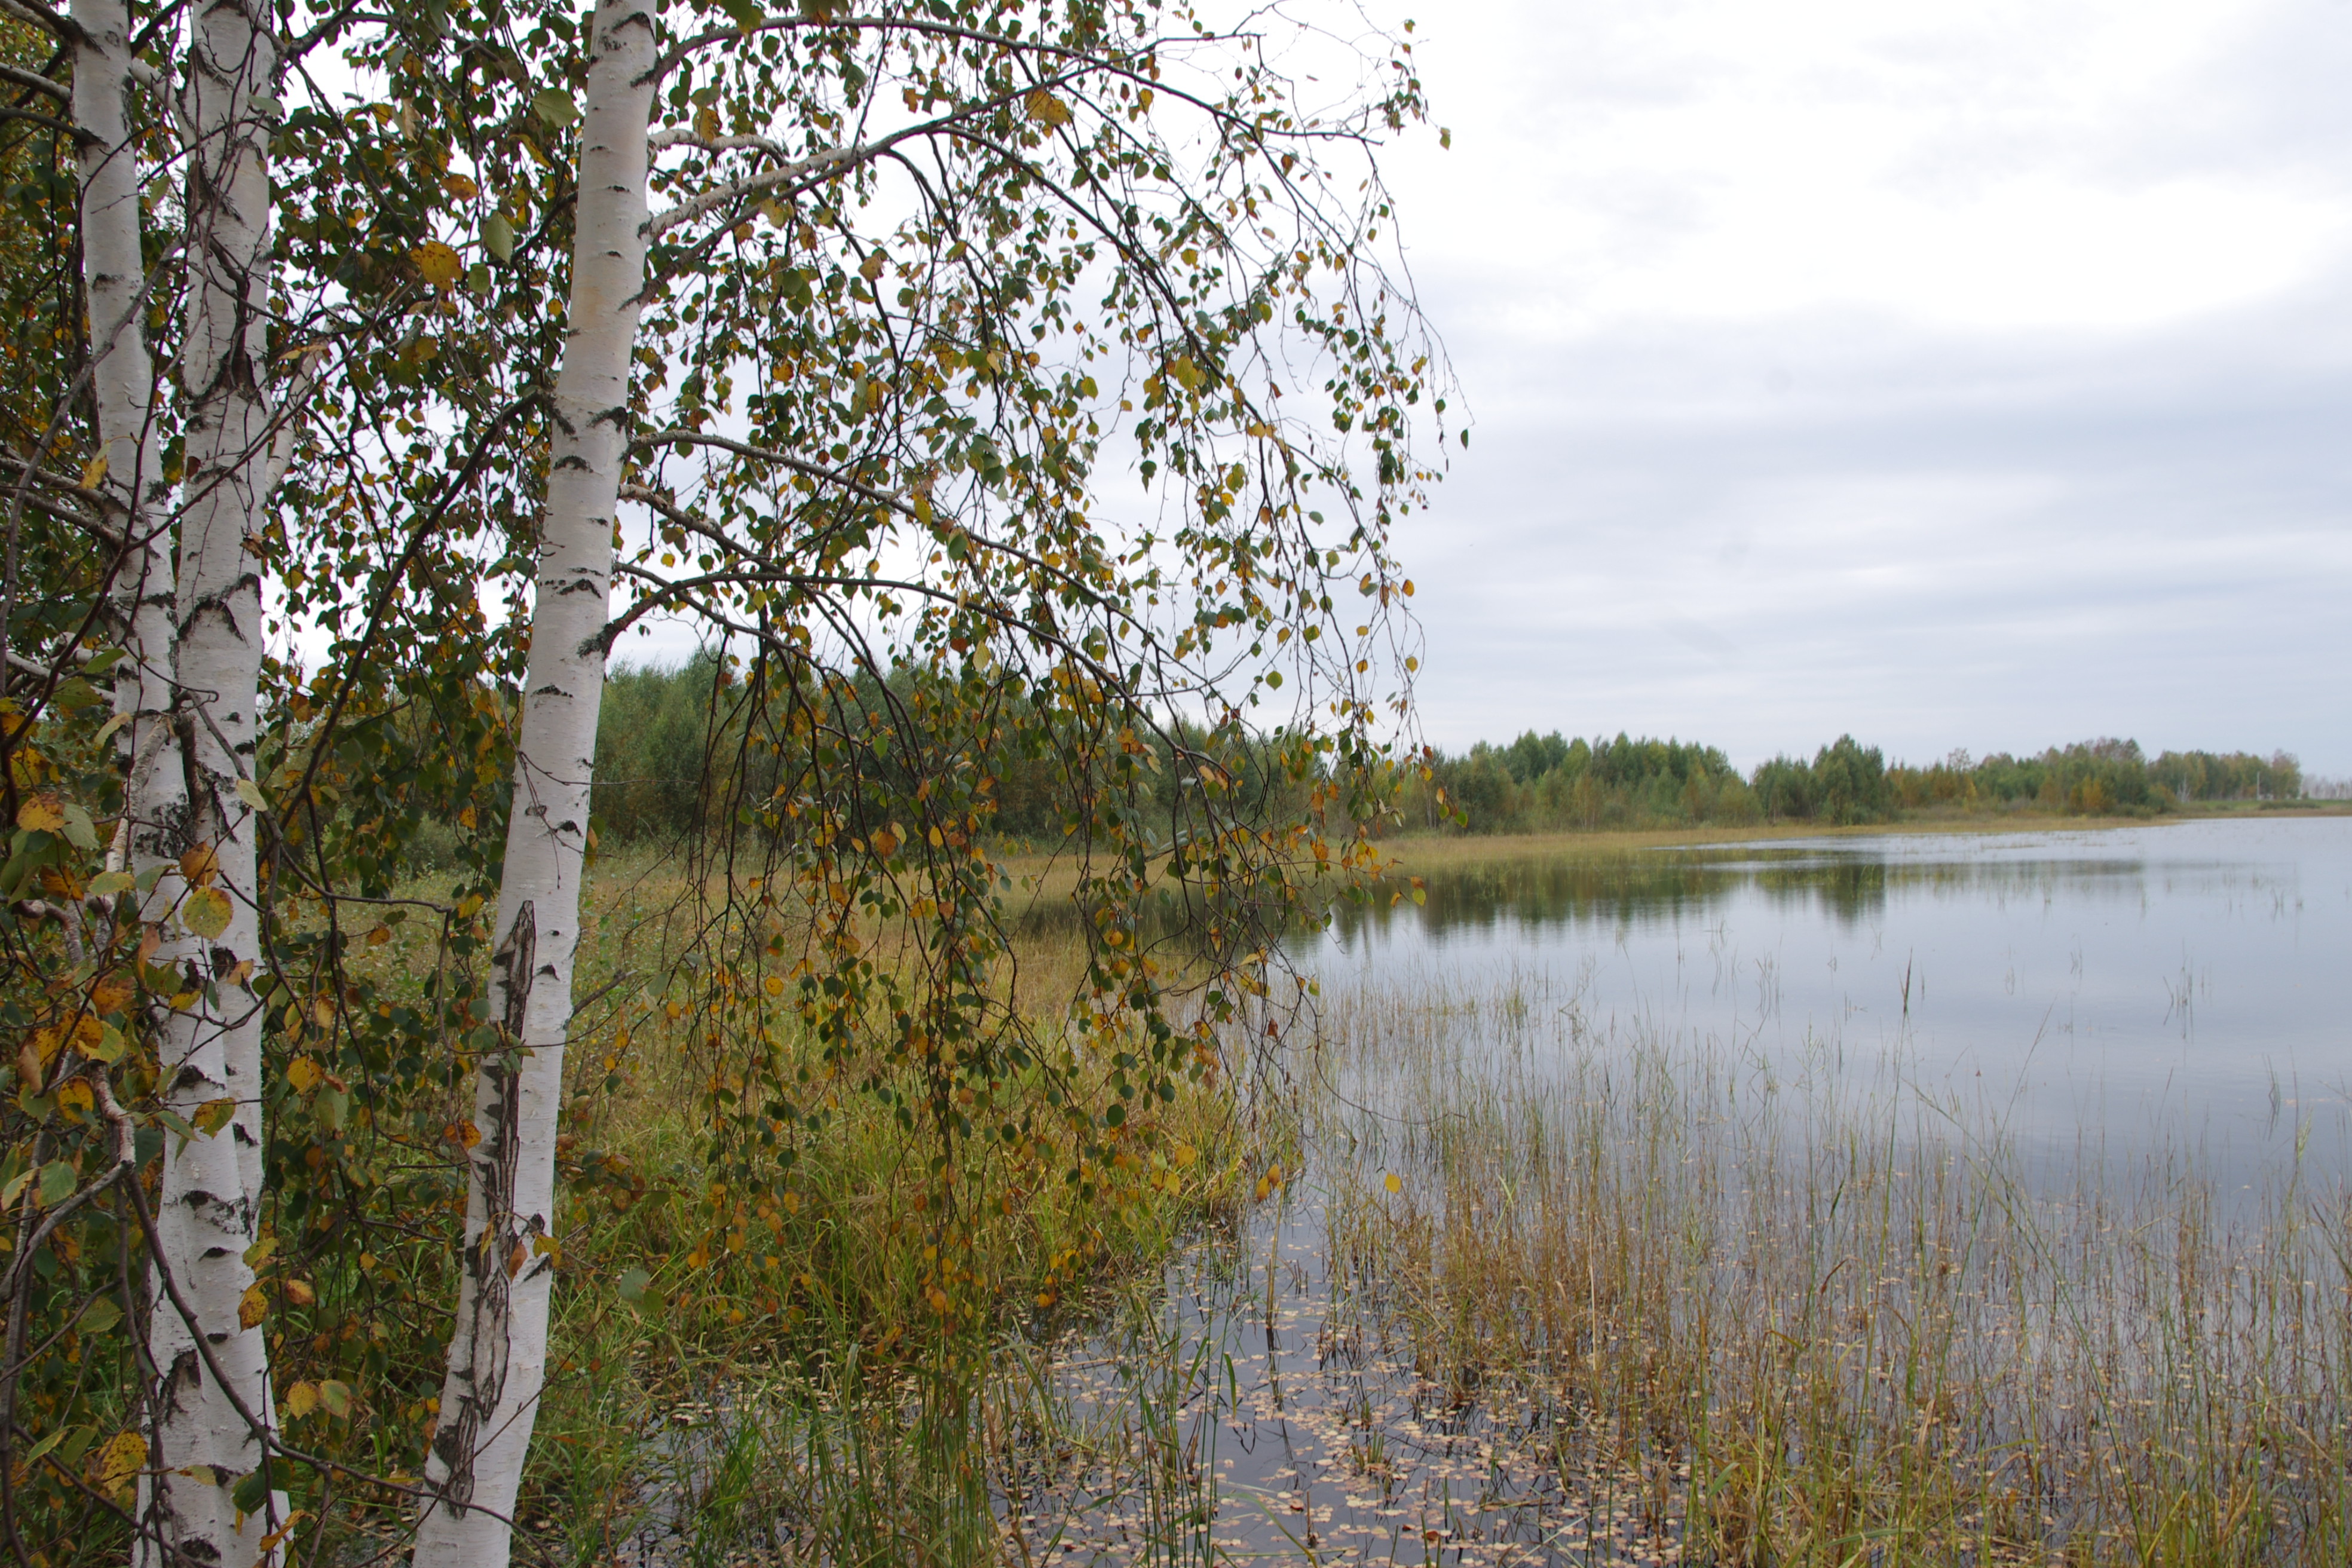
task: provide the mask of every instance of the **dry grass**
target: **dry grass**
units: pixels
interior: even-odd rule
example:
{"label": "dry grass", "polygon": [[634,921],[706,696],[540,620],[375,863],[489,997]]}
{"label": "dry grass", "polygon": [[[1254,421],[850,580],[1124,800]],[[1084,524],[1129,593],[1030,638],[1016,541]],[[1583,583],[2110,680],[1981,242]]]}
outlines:
{"label": "dry grass", "polygon": [[[1333,1068],[1371,1110],[1328,1110],[1320,1131],[1327,1147],[1351,1146],[1358,1179],[1337,1181],[1327,1219],[1335,1295],[1363,1332],[1402,1339],[1425,1381],[1462,1402],[1510,1403],[1536,1413],[1511,1463],[1546,1468],[1562,1510],[1631,1495],[1612,1552],[1707,1563],[2342,1563],[2352,1548],[2352,1258],[2345,1243],[2352,1200],[2303,1144],[2252,1193],[2222,1193],[2188,1145],[2158,1140],[2131,1162],[2030,1155],[2006,1141],[1991,1106],[1941,1103],[1893,1075],[1860,1086],[1823,1070],[1791,1081],[1761,1061],[1647,1040],[1597,1040],[1542,993],[1508,988],[1483,995],[1357,994],[1334,1006]],[[1403,1177],[1394,1195],[1367,1175],[1384,1168]]]}
{"label": "dry grass", "polygon": [[[739,1547],[788,1545],[795,1560],[876,1563],[986,1560],[997,1543],[972,1399],[992,1355],[1066,1317],[1063,1302],[1160,1265],[1183,1231],[1243,1203],[1253,1173],[1224,1084],[1184,1084],[1171,1102],[1130,1116],[1117,1157],[1093,1169],[1091,1199],[1063,1179],[1076,1157],[1034,1072],[1005,1087],[1012,1110],[1034,1097],[1041,1132],[1016,1150],[963,1141],[942,1166],[939,1139],[856,1087],[877,1063],[827,1062],[756,981],[742,986],[762,1011],[725,1014],[730,1047],[715,1052],[694,1037],[709,1027],[709,963],[740,945],[719,888],[670,859],[628,850],[600,858],[587,881],[575,994],[593,999],[575,1022],[567,1060],[561,1271],[551,1332],[550,1377],[521,1511],[527,1557],[583,1563],[721,1561]],[[797,1163],[758,1171],[745,1188],[710,1163],[711,1076],[749,1038],[770,1041],[771,1072],[837,1083],[823,1126],[796,1131]],[[369,971],[421,984],[440,965],[434,921],[418,920],[362,952]],[[1076,981],[1081,964],[1067,943],[1046,937],[1024,944],[1023,992],[1042,1000]],[[1110,1103],[1109,1065],[1072,1053],[1059,1087],[1081,1105]],[[387,1457],[430,1422],[420,1387],[394,1406],[373,1439]],[[440,1283],[439,1249],[425,1246],[415,1269],[426,1290]],[[429,1363],[437,1342],[403,1348]]]}

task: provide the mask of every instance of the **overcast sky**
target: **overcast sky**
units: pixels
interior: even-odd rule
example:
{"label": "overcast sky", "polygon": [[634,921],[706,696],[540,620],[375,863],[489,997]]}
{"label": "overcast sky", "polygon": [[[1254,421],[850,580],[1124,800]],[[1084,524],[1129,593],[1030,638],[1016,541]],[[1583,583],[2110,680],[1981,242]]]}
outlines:
{"label": "overcast sky", "polygon": [[1420,16],[1418,59],[1452,152],[1426,141],[1389,158],[1423,303],[1445,337],[1476,426],[1434,506],[1402,540],[1427,634],[1422,725],[1448,748],[1535,729],[1673,733],[1722,744],[1743,765],[1852,732],[1908,760],[2120,734],[2162,747],[2289,748],[2320,773],[2352,772],[2352,2],[2159,0],[1452,0]]}

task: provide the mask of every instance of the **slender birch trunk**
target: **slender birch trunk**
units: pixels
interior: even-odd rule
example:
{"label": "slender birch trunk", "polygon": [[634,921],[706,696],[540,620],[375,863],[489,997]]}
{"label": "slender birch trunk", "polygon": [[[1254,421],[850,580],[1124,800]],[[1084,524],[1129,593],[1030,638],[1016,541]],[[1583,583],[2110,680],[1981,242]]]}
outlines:
{"label": "slender birch trunk", "polygon": [[[169,728],[173,574],[162,518],[165,493],[153,421],[154,369],[146,337],[141,168],[131,137],[127,97],[131,89],[128,5],[121,0],[78,0],[72,18],[82,34],[75,47],[72,112],[82,137],[78,152],[82,271],[94,358],[92,385],[103,470],[97,482],[106,525],[117,537],[120,558],[111,590],[126,654],[114,677],[119,751],[133,774],[150,771]],[[142,782],[134,777],[126,785],[126,801],[142,796]]]}
{"label": "slender birch trunk", "polygon": [[272,445],[267,387],[268,110],[278,63],[266,0],[202,0],[192,16],[188,55],[187,295],[181,387],[187,407],[177,579],[172,620],[178,769],[154,767],[142,814],[160,852],[177,847],[186,875],[180,920],[157,932],[174,942],[190,1003],[167,1012],[160,1045],[166,1103],[188,1121],[207,1125],[206,1105],[234,1106],[216,1135],[169,1140],[157,1206],[157,1268],[168,1269],[197,1321],[190,1323],[158,1289],[152,1310],[151,1349],[161,1377],[140,1551],[142,1565],[188,1558],[238,1568],[275,1560],[260,1544],[283,1514],[283,1497],[242,1520],[232,1500],[234,1483],[260,1466],[271,1412],[265,1321],[245,1305],[255,1277],[246,1254],[257,1239],[261,1176],[260,1013],[251,983],[258,953],[256,818],[237,785],[252,776],[262,643],[258,574],[247,546],[265,502]]}
{"label": "slender birch trunk", "polygon": [[459,1301],[426,1479],[436,1494],[418,1526],[416,1568],[503,1568],[510,1551],[509,1526],[544,1376],[549,1302],[553,1276],[554,1157],[604,654],[613,541],[628,429],[628,385],[644,285],[655,22],[639,0],[601,0],[595,13],[583,132],[573,269],[536,579],[530,653],[490,976],[491,1016],[503,1030],[501,1048],[478,1065]]}

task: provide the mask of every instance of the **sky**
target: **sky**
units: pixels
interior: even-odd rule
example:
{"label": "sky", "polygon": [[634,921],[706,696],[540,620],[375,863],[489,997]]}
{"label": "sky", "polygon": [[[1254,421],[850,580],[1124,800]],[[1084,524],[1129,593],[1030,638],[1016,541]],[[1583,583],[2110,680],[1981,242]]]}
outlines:
{"label": "sky", "polygon": [[1418,692],[1423,734],[1449,750],[1528,730],[1672,734],[1720,745],[1742,766],[1851,733],[1907,761],[2128,735],[2148,748],[2288,749],[2324,776],[2352,767],[2352,0],[1450,0],[1418,16],[1416,57],[1450,152],[1420,136],[1385,155],[1419,299],[1445,342],[1475,427],[1431,508],[1399,537],[1428,644]]}

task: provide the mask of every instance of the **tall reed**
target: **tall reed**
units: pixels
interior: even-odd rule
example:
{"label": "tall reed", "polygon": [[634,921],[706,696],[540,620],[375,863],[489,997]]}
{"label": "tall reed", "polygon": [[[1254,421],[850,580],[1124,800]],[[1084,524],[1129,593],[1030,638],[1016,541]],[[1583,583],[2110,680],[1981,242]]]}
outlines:
{"label": "tall reed", "polygon": [[1603,1497],[1636,1499],[1606,1524],[1616,1544],[1705,1563],[2342,1563],[2352,1548],[2352,1255],[2341,1163],[2315,1153],[2307,1124],[2244,1190],[2225,1190],[2192,1128],[2157,1129],[2126,1157],[2092,1135],[2063,1150],[2010,1135],[1998,1101],[1937,1093],[1895,1060],[1841,1071],[1826,1052],[1784,1063],[1645,1031],[1600,1030],[1536,981],[1480,991],[1368,988],[1334,1000],[1319,1142],[1344,1152],[1325,1215],[1335,1301],[1409,1348],[1422,1378],[1465,1405],[1509,1400],[1530,1411],[1517,1461],[1547,1467],[1561,1509]]}

